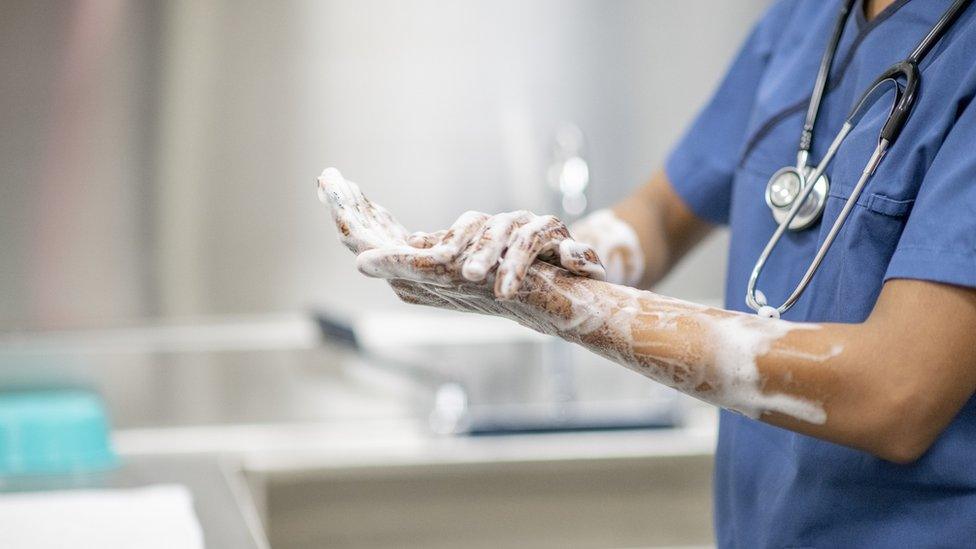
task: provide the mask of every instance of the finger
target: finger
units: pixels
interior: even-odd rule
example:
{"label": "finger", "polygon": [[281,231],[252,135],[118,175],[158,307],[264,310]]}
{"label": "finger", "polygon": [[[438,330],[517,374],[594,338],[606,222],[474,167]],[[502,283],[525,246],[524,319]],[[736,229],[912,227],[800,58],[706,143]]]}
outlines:
{"label": "finger", "polygon": [[344,179],[339,171],[335,168],[330,167],[325,169],[317,179],[317,190],[319,199],[323,202],[331,206],[340,207],[345,207],[351,202],[352,198],[345,191]]}
{"label": "finger", "polygon": [[466,279],[473,282],[479,282],[485,279],[489,270],[497,264],[514,231],[526,217],[522,212],[513,212],[494,216],[487,221],[476,237],[474,246],[462,267],[462,276]]}
{"label": "finger", "polygon": [[381,238],[370,228],[361,212],[361,206],[357,198],[357,193],[351,188],[338,170],[334,168],[327,168],[317,180],[317,187],[319,198],[329,205],[332,216],[338,230],[340,241],[348,248],[357,253],[367,249],[378,247],[384,244]]}
{"label": "finger", "polygon": [[430,233],[419,231],[409,235],[406,240],[408,245],[417,248],[425,249],[430,248],[439,243],[440,243],[447,231],[448,230],[441,230]]}
{"label": "finger", "polygon": [[391,244],[399,244],[405,241],[407,234],[406,230],[384,207],[369,200],[362,192],[357,184],[344,178],[336,168],[327,168],[317,180],[318,197],[330,206],[336,225],[340,233],[340,240],[348,247],[357,253],[364,250]]}
{"label": "finger", "polygon": [[530,265],[543,250],[555,248],[563,240],[569,237],[568,229],[554,216],[542,216],[522,226],[515,232],[496,275],[495,292],[496,296],[501,299],[512,299],[519,288]]}
{"label": "finger", "polygon": [[599,280],[606,280],[606,271],[595,250],[589,245],[567,238],[560,242],[558,248],[560,263],[564,268],[576,274]]}
{"label": "finger", "polygon": [[358,184],[344,178],[340,175],[341,182],[340,187],[344,194],[349,197],[349,202],[361,217],[365,226],[372,230],[375,234],[390,242],[394,241],[399,243],[407,238],[407,231],[383,206],[370,200],[361,190]]}
{"label": "finger", "polygon": [[356,259],[357,268],[364,275],[375,278],[392,279],[399,279],[422,283],[441,285],[449,285],[452,281],[446,265],[442,258],[443,253],[435,249],[419,249],[404,245],[366,250],[359,254]]}
{"label": "finger", "polygon": [[489,217],[488,215],[480,212],[472,211],[467,211],[458,218],[448,231],[444,234],[441,244],[435,247],[445,255],[444,260],[456,258],[470,243],[473,237]]}
{"label": "finger", "polygon": [[376,231],[386,236],[388,240],[400,243],[405,241],[408,235],[408,231],[389,212],[386,208],[364,197],[366,208],[366,214],[370,220],[372,225]]}
{"label": "finger", "polygon": [[438,285],[449,285],[452,281],[451,264],[459,253],[470,243],[472,237],[490,216],[483,213],[471,211],[463,213],[450,229],[446,231],[438,244],[426,249],[415,248],[406,244],[389,246],[364,251],[357,256],[357,267],[363,274],[373,277],[389,279],[402,279]]}

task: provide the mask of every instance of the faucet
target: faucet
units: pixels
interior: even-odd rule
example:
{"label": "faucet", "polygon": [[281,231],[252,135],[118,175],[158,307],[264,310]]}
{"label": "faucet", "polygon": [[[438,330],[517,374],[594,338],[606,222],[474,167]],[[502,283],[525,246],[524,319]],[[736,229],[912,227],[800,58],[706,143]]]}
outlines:
{"label": "faucet", "polygon": [[583,156],[585,137],[581,129],[575,124],[567,122],[559,125],[554,133],[552,159],[547,171],[547,180],[554,210],[558,211],[559,217],[568,224],[582,216],[588,207],[586,192],[590,180],[589,167]]}

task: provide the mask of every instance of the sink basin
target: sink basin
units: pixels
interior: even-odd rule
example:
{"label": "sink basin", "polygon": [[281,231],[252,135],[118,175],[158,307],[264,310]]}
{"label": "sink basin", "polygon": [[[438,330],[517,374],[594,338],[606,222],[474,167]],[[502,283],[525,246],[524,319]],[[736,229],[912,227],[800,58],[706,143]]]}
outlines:
{"label": "sink basin", "polygon": [[[429,399],[422,397],[426,385],[388,368],[365,366],[363,358],[346,350],[323,346],[304,321],[293,319],[285,323],[246,323],[212,330],[209,341],[199,329],[133,331],[12,339],[0,346],[0,385],[32,385],[52,380],[95,388],[104,398],[115,429],[113,440],[122,458],[171,454],[221,454],[240,461],[275,548],[620,547],[702,546],[712,543],[710,490],[715,414],[703,407],[711,423],[689,419],[677,428],[471,436],[437,436],[428,428]],[[577,374],[584,382],[576,396],[598,402],[603,394],[646,399],[645,380],[622,370],[620,380],[587,378],[597,367]],[[497,378],[487,366],[477,375],[488,375],[476,402],[506,404],[505,394],[487,390],[513,381],[517,365],[497,365]],[[527,377],[536,386],[516,385],[521,390],[560,396],[559,386],[541,384],[542,376]],[[439,350],[440,364],[453,361],[453,349]],[[611,390],[618,381],[632,393]],[[510,347],[509,354],[520,355],[525,349]]]}
{"label": "sink basin", "polygon": [[264,476],[269,534],[272,547],[297,549],[326,547],[357,549],[391,547],[408,549],[487,548],[700,547],[712,544],[711,509],[711,459],[710,455],[669,457],[416,467],[337,474],[323,469]]}

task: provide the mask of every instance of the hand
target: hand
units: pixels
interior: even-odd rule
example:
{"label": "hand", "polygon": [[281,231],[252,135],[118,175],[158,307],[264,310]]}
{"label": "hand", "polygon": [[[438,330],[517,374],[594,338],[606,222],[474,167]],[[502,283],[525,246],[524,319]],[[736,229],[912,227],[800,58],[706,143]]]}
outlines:
{"label": "hand", "polygon": [[330,206],[333,219],[338,230],[340,242],[353,252],[359,254],[367,250],[392,246],[405,246],[408,232],[385,208],[372,202],[361,193],[358,185],[343,178],[340,172],[334,168],[327,168],[317,180],[317,190],[320,200]]}
{"label": "hand", "polygon": [[[714,309],[600,281],[573,273],[599,273],[586,247],[574,255],[567,230],[555,219],[519,213],[491,216],[475,212],[465,213],[449,230],[431,234],[411,234],[384,209],[368,200],[356,185],[343,179],[337,170],[329,169],[318,179],[319,196],[329,204],[342,242],[356,254],[359,269],[368,275],[386,278],[403,301],[510,318],[535,330],[572,341],[655,380],[706,401],[756,417],[772,412],[771,423],[858,447],[865,431],[836,431],[833,415],[829,424],[822,401],[829,397],[836,410],[839,405],[833,396],[843,361],[824,369],[822,362],[850,353],[835,343],[837,336],[827,339],[801,334],[786,340],[800,325]],[[515,289],[511,299],[496,299],[496,280],[510,278]],[[859,381],[846,391],[852,403],[863,400],[863,382]],[[837,333],[847,325],[802,326]],[[533,258],[542,258],[576,267],[573,272]],[[863,358],[848,362],[861,370]],[[797,378],[812,389],[798,390]],[[957,395],[961,403],[972,391],[966,386],[968,393]],[[859,330],[847,336],[862,341]],[[863,406],[849,415],[863,416]],[[573,266],[573,257],[582,262]]]}
{"label": "hand", "polygon": [[[318,179],[319,197],[329,205],[342,242],[357,255],[357,266],[365,275],[388,279],[396,294],[405,302],[508,317],[544,333],[556,333],[569,326],[578,327],[581,321],[578,315],[586,313],[588,319],[593,317],[589,310],[593,304],[584,294],[590,290],[575,285],[585,279],[542,262],[531,263],[537,257],[559,262],[573,272],[599,277],[603,272],[591,249],[569,240],[566,228],[554,218],[534,216],[523,212],[493,216],[471,211],[462,215],[449,230],[432,233],[409,233],[385,209],[366,198],[355,183],[345,180],[337,170],[329,168]],[[509,280],[510,300],[497,300],[493,287],[503,278]]]}
{"label": "hand", "polygon": [[606,209],[596,211],[573,224],[571,231],[576,240],[590,245],[601,258],[606,269],[606,280],[609,282],[633,287],[640,283],[644,274],[645,260],[638,238],[633,228],[614,214],[612,210]]}
{"label": "hand", "polygon": [[539,216],[523,211],[493,215],[470,211],[460,216],[450,229],[433,233],[409,233],[385,209],[366,198],[356,184],[344,179],[336,169],[328,168],[318,180],[319,197],[330,205],[341,240],[349,249],[358,254],[357,264],[361,272],[369,276],[391,279],[399,279],[440,286],[455,286],[467,283],[486,285],[494,280],[494,295],[501,299],[512,299],[521,287],[532,263],[537,259],[556,264],[577,275],[603,280],[605,272],[593,249],[572,239],[566,226],[554,216]]}
{"label": "hand", "polygon": [[592,247],[573,240],[566,226],[554,216],[538,216],[524,210],[490,216],[477,212],[465,212],[449,230],[435,233],[415,233],[408,238],[408,243],[414,247],[428,250],[442,259],[456,262],[463,280],[478,283],[486,281],[494,272],[494,295],[500,299],[511,299],[522,286],[529,268],[536,259],[561,267],[577,275],[602,280],[605,276],[605,270]]}

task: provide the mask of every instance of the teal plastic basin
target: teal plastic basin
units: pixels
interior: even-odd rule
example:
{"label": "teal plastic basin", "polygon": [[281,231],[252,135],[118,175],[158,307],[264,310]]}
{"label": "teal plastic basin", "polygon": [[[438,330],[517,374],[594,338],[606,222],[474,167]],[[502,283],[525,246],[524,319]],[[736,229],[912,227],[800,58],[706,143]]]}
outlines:
{"label": "teal plastic basin", "polygon": [[118,459],[111,447],[109,437],[110,427],[103,401],[96,393],[81,389],[37,389],[33,390],[0,391],[0,475],[20,475],[81,473],[109,469],[118,465]]}

